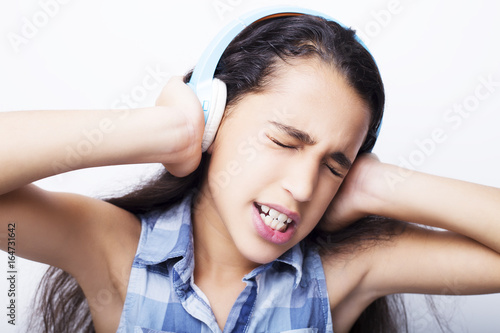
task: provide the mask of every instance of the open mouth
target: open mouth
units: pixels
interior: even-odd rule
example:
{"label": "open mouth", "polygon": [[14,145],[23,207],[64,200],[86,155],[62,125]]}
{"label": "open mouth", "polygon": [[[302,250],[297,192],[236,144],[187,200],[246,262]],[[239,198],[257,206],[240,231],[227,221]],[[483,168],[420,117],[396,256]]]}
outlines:
{"label": "open mouth", "polygon": [[259,214],[263,222],[269,227],[280,232],[285,232],[290,224],[294,221],[285,214],[262,204],[254,203],[259,212]]}

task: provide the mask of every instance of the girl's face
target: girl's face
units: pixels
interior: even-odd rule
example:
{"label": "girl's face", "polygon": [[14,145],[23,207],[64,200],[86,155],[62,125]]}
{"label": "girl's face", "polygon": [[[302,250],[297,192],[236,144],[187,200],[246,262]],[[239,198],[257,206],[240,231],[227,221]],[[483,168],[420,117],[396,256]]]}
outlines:
{"label": "girl's face", "polygon": [[230,241],[245,258],[255,263],[266,263],[275,259],[307,236],[317,224],[337,191],[356,156],[368,130],[370,114],[369,109],[342,77],[330,67],[314,60],[308,60],[289,65],[283,64],[264,92],[247,95],[234,107],[219,129],[216,139],[209,151],[212,155],[203,189],[208,195],[202,196],[204,223],[211,223],[225,239]]}

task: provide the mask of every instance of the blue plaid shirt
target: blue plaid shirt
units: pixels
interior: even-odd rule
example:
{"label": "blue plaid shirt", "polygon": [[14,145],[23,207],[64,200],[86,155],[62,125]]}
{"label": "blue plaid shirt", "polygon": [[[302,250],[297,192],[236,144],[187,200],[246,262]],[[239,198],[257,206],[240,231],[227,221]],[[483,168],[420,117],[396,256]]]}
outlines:
{"label": "blue plaid shirt", "polygon": [[[196,333],[221,332],[207,298],[193,282],[194,260],[191,220],[191,197],[187,196],[182,202],[165,212],[142,216],[142,229],[139,244],[130,275],[127,294],[118,330],[119,333],[156,332]],[[302,244],[297,244],[273,262],[258,267],[243,278],[246,286],[235,302],[227,319],[223,332],[333,332],[331,316],[323,268],[318,252],[304,247]]]}

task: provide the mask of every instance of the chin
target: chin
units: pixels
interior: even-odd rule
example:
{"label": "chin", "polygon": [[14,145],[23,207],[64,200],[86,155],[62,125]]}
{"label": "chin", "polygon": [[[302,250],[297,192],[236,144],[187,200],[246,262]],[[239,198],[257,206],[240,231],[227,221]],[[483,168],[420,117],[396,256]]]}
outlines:
{"label": "chin", "polygon": [[255,256],[254,254],[248,255],[250,256],[245,255],[246,258],[250,261],[257,264],[262,265],[269,263],[277,259],[281,254],[280,254],[276,256]]}
{"label": "chin", "polygon": [[256,241],[255,243],[251,244],[248,242],[246,242],[245,246],[239,247],[240,253],[246,258],[250,261],[259,264],[266,264],[273,261],[279,257],[291,247],[289,245],[285,248],[272,244],[264,244],[260,241]]}

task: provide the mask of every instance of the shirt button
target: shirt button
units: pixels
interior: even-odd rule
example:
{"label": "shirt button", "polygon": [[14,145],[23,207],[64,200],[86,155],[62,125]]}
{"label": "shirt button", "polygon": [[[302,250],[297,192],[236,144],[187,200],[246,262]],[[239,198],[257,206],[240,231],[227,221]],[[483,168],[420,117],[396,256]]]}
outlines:
{"label": "shirt button", "polygon": [[181,290],[178,290],[178,295],[180,298],[184,298],[186,293],[185,292],[183,289],[179,289]]}

